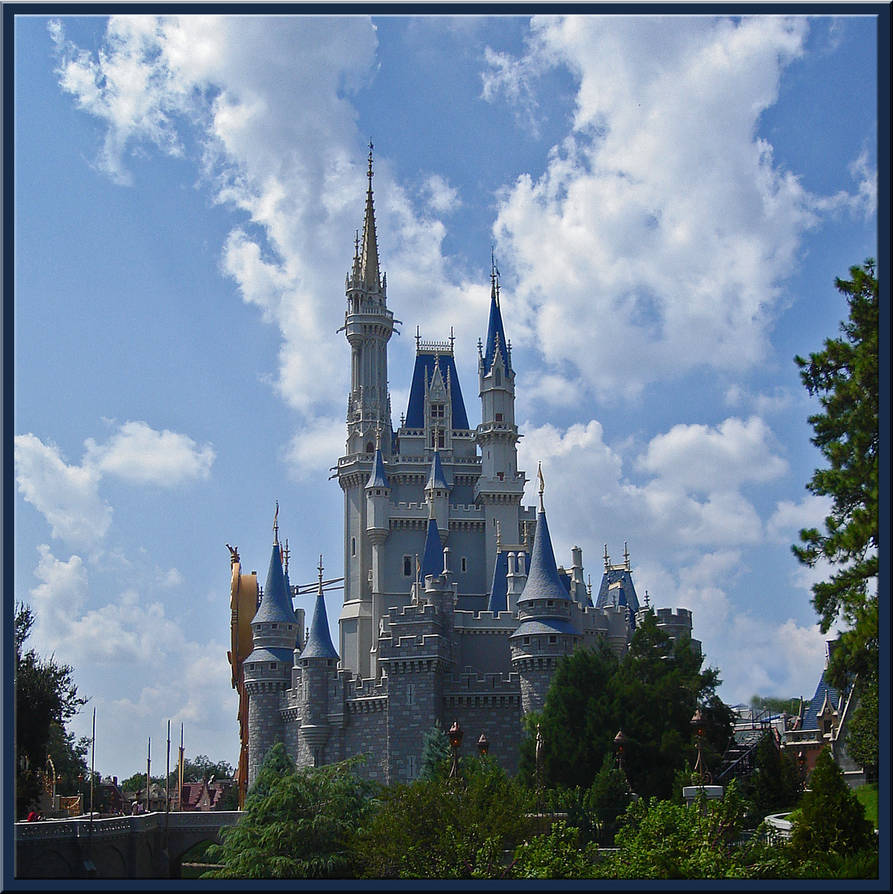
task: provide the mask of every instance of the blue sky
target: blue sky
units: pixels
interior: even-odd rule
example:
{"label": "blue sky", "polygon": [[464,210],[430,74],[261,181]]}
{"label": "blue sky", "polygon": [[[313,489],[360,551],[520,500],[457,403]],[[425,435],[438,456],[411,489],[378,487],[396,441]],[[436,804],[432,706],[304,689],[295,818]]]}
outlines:
{"label": "blue sky", "polygon": [[[576,543],[597,586],[605,543],[616,562],[628,543],[640,600],[690,609],[709,664],[720,668],[727,703],[746,701],[754,694],[811,697],[825,655],[808,588],[824,571],[800,568],[789,550],[799,528],[819,524],[828,507],[804,488],[819,460],[806,419],[816,408],[800,384],[793,356],[817,350],[847,312],[833,279],[877,252],[876,21],[871,17],[447,17],[141,16],[131,17],[18,17],[15,22],[15,588],[37,613],[32,645],[73,666],[80,691],[97,710],[96,767],[124,777],[142,767],[149,735],[157,762],[168,721],[184,724],[187,753],[235,763],[238,751],[235,695],[228,666],[229,544],[238,545],[244,565],[265,575],[276,499],[293,583],[311,582],[321,552],[328,576],[341,574],[341,493],[328,471],[342,451],[350,353],[342,334],[345,280],[363,213],[367,144],[373,139],[379,244],[392,308],[403,325],[389,356],[394,424],[406,407],[416,325],[425,338],[456,337],[457,362],[472,426],[480,418],[475,388],[477,339],[486,333],[491,245],[501,272],[503,312],[516,370],[521,465],[531,477],[542,460],[550,525],[559,563]],[[71,724],[78,734],[89,733],[89,707]],[[341,606],[337,591],[326,600],[333,628]]]}

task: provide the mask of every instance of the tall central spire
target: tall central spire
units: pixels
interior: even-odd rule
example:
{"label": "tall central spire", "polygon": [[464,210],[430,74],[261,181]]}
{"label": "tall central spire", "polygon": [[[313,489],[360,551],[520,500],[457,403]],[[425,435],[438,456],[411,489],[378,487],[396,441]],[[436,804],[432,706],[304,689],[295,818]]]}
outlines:
{"label": "tall central spire", "polygon": [[373,144],[370,140],[369,148],[367,177],[368,181],[365,216],[362,243],[361,265],[360,270],[363,285],[370,291],[380,291],[381,287],[374,210],[372,182],[373,174]]}

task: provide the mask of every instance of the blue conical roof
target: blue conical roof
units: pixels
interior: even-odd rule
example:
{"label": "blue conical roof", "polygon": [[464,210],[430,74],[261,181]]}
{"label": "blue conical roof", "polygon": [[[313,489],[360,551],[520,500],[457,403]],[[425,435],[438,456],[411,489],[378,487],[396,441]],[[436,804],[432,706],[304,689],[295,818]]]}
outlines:
{"label": "blue conical roof", "polygon": [[253,622],[274,622],[295,623],[295,618],[290,594],[287,588],[283,571],[280,547],[278,542],[273,545],[270,563],[262,598]]}
{"label": "blue conical roof", "polygon": [[422,581],[429,575],[437,576],[443,573],[443,550],[436,521],[433,517],[429,520],[420,572]]}
{"label": "blue conical roof", "polygon": [[508,566],[507,553],[501,551],[497,553],[494,569],[493,579],[487,609],[493,612],[507,611],[507,582]]}
{"label": "blue conical roof", "polygon": [[484,359],[484,375],[488,374],[495,360],[497,345],[501,354],[503,368],[507,374],[510,369],[510,362],[498,298],[497,288],[495,278],[491,291],[491,297],[487,338]]}
{"label": "blue conical roof", "polygon": [[448,490],[449,486],[446,480],[439,453],[436,449],[433,455],[430,473],[428,481],[426,485],[426,489],[437,489]]}
{"label": "blue conical roof", "polygon": [[321,587],[316,598],[313,617],[310,627],[307,641],[301,653],[299,658],[314,658],[335,659],[339,658],[331,639],[324,596]]}
{"label": "blue conical roof", "polygon": [[569,600],[569,594],[559,577],[552,544],[544,510],[540,509],[537,515],[537,522],[535,536],[526,583],[519,602],[535,599]]}
{"label": "blue conical roof", "polygon": [[385,472],[383,460],[380,448],[376,448],[373,463],[373,468],[365,488],[386,488],[390,486]]}

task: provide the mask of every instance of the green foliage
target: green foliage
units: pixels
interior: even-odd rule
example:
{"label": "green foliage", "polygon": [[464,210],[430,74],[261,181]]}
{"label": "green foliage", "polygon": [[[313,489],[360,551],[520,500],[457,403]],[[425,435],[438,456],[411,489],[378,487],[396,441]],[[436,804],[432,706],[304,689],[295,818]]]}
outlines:
{"label": "green foliage", "polygon": [[854,792],[858,800],[863,806],[866,817],[876,829],[878,826],[878,783],[870,783],[855,789]]}
{"label": "green foliage", "polygon": [[745,865],[744,853],[738,846],[746,806],[733,783],[727,789],[722,799],[708,800],[701,796],[691,807],[682,803],[652,799],[633,803],[627,811],[624,824],[616,835],[615,841],[618,851],[596,867],[599,877],[621,879],[672,879],[725,878],[742,872]]}
{"label": "green foliage", "polygon": [[872,259],[850,269],[851,280],[836,279],[836,288],[847,298],[849,319],[841,324],[842,338],[825,339],[823,351],[810,354],[809,361],[795,357],[804,384],[811,396],[818,396],[822,411],[808,418],[815,435],[811,438],[829,464],[815,471],[807,487],[814,494],[832,497],[832,507],[822,532],[815,528],[800,530],[801,545],[792,548],[799,561],[811,568],[822,559],[838,569],[828,579],[813,585],[813,604],[819,616],[823,634],[841,622],[847,627],[831,657],[828,679],[840,690],[857,674],[876,681],[878,666],[878,613],[877,590],[879,527],[878,500],[879,489],[878,468],[879,438],[878,284]]}
{"label": "green foliage", "polygon": [[441,725],[439,719],[436,719],[433,728],[425,735],[422,752],[420,778],[427,780],[444,779],[448,776],[451,757],[448,737]]}
{"label": "green foliage", "polygon": [[756,711],[761,712],[767,711],[773,714],[787,713],[792,715],[797,713],[800,701],[799,697],[788,698],[788,699],[777,697],[754,694],[751,698],[749,703],[751,708]]}
{"label": "green foliage", "polygon": [[594,874],[593,866],[598,861],[598,846],[591,842],[580,845],[580,831],[563,820],[556,820],[548,833],[535,836],[517,847],[514,854],[513,875],[518,878],[561,879],[593,878]]}
{"label": "green foliage", "polygon": [[472,758],[461,761],[461,779],[419,779],[412,783],[394,785],[382,792],[379,809],[357,836],[356,848],[363,865],[363,877],[370,878],[499,878],[509,873],[504,861],[504,850],[514,848],[529,830],[530,795],[505,773],[492,758]]}
{"label": "green foliage", "polygon": [[860,681],[859,688],[859,702],[847,729],[846,748],[849,755],[865,770],[867,778],[876,780],[878,771],[878,724],[879,720],[878,681],[869,679],[864,682]]}
{"label": "green foliage", "polygon": [[631,792],[625,772],[615,766],[611,755],[606,755],[600,770],[584,798],[584,805],[595,818],[598,826],[598,839],[603,846],[613,845],[613,840],[621,818],[631,802]]}
{"label": "green foliage", "polygon": [[687,637],[673,645],[657,625],[653,611],[645,614],[632,640],[630,649],[620,662],[605,644],[595,649],[579,649],[559,662],[540,715],[526,717],[527,734],[521,744],[519,776],[529,786],[535,781],[534,732],[536,723],[540,723],[544,741],[544,783],[559,787],[590,786],[607,757],[614,758],[614,736],[621,728],[627,739],[623,764],[633,790],[643,796],[669,797],[676,772],[687,760],[694,764],[694,747],[690,720],[699,704],[704,718],[703,752],[706,765],[715,766],[726,746],[732,726],[732,711],[714,694],[719,681],[716,669],[701,669],[702,657],[691,649]]}
{"label": "green foliage", "polygon": [[793,820],[791,847],[800,859],[821,859],[831,852],[843,856],[877,846],[872,825],[866,818],[864,808],[846,782],[841,771],[832,758],[829,750],[825,749],[821,753],[809,778],[809,789],[805,792],[797,815]]}
{"label": "green foliage", "polygon": [[[45,767],[54,727],[64,728],[65,722],[75,715],[87,699],[78,697],[70,666],[57,664],[53,658],[43,659],[33,650],[24,651],[24,644],[30,634],[34,619],[31,609],[21,603],[15,606],[14,633],[15,661],[14,679],[15,697],[16,805],[17,816],[23,817],[37,800],[41,789],[41,775]],[[59,732],[54,734],[58,745]]]}
{"label": "green foliage", "polygon": [[774,732],[770,730],[765,733],[757,746],[754,773],[743,783],[742,792],[747,799],[751,801],[759,817],[793,807],[800,799],[801,780],[797,758],[790,749],[782,751],[777,744]]}
{"label": "green foliage", "polygon": [[375,786],[354,774],[356,759],[323,767],[295,770],[279,744],[270,751],[247,797],[244,814],[236,825],[222,831],[223,844],[208,848],[207,857],[225,868],[208,871],[202,878],[352,878],[357,870],[356,857],[352,842],[357,828],[362,826],[372,810]]}

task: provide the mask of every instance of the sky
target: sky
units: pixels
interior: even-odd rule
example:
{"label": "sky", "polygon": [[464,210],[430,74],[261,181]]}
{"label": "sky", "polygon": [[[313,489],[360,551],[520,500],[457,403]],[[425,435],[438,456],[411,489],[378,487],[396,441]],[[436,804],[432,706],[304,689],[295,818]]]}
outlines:
{"label": "sky", "polygon": [[[576,16],[170,15],[163,7],[134,16],[19,15],[15,18],[14,333],[14,595],[36,613],[29,646],[72,666],[79,692],[90,700],[69,728],[87,736],[96,707],[96,769],[123,778],[142,769],[151,737],[154,767],[163,766],[167,721],[190,754],[237,763],[237,702],[229,670],[229,543],[239,548],[244,568],[266,576],[277,500],[280,538],[289,540],[291,583],[313,582],[320,554],[328,577],[342,574],[342,496],[329,471],[344,450],[350,348],[343,336],[344,284],[363,217],[368,144],[374,142],[375,210],[390,307],[403,326],[390,342],[389,373],[395,427],[407,403],[416,328],[429,340],[454,336],[457,363],[472,427],[481,419],[476,393],[477,340],[486,335],[491,250],[500,271],[503,316],[516,370],[519,464],[531,480],[542,462],[547,515],[559,564],[576,544],[597,589],[605,546],[616,563],[627,545],[640,601],[690,609],[707,664],[719,669],[726,703],[748,702],[753,694],[811,698],[824,665],[824,640],[810,602],[810,586],[828,571],[800,566],[789,549],[802,527],[820,526],[830,504],[805,489],[820,458],[806,418],[818,409],[801,384],[793,357],[819,350],[848,312],[833,280],[877,253],[877,21],[871,16],[580,15]],[[326,595],[334,642],[342,594]]]}

